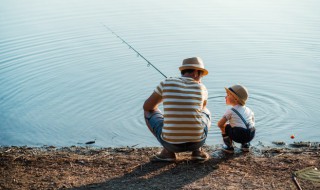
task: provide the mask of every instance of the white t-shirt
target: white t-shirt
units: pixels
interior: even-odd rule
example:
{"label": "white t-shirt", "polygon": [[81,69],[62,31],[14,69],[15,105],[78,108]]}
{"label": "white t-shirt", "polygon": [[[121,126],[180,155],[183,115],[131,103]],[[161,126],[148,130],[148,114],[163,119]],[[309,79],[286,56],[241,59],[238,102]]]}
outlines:
{"label": "white t-shirt", "polygon": [[[237,105],[233,107],[233,108],[239,112],[246,121],[246,122],[250,124],[249,128],[251,128],[255,126],[254,114],[252,110],[245,106]],[[230,109],[228,109],[223,116],[224,117],[226,118],[231,126],[232,127],[242,127],[246,129],[247,128],[242,120],[235,112]]]}

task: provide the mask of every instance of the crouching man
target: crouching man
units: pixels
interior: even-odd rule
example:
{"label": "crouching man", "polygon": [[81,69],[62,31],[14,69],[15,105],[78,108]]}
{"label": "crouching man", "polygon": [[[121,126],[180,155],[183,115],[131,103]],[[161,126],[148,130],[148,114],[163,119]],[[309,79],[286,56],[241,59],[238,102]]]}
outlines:
{"label": "crouching man", "polygon": [[[205,142],[208,134],[208,131],[211,126],[211,115],[206,106],[208,98],[208,93],[206,87],[201,81],[202,77],[208,74],[208,72],[204,67],[203,61],[198,57],[194,57],[185,59],[179,69],[181,73],[181,77],[172,77],[166,79],[159,84],[149,98],[145,102],[143,106],[145,120],[149,129],[163,147],[163,150],[154,156],[153,160],[160,161],[167,161],[171,162],[177,159],[176,153],[189,151],[192,152],[191,157],[192,160],[204,161],[208,159],[209,155],[201,149]],[[163,114],[158,108],[159,104],[163,104]]]}

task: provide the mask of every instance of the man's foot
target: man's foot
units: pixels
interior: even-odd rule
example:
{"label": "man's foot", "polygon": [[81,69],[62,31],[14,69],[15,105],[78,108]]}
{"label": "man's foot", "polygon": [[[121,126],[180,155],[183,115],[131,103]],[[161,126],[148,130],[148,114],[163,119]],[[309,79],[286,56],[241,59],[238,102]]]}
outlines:
{"label": "man's foot", "polygon": [[230,146],[223,146],[222,149],[224,152],[232,154],[234,153],[234,147]]}
{"label": "man's foot", "polygon": [[250,144],[248,143],[243,144],[241,146],[241,150],[244,152],[249,152]]}
{"label": "man's foot", "polygon": [[197,161],[204,161],[208,160],[210,156],[204,151],[203,151],[200,149],[193,151],[191,156],[192,160]]}
{"label": "man's foot", "polygon": [[176,154],[173,152],[171,152],[165,149],[163,149],[163,150],[155,155],[152,159],[152,161],[157,161],[168,162],[172,162],[176,161]]}

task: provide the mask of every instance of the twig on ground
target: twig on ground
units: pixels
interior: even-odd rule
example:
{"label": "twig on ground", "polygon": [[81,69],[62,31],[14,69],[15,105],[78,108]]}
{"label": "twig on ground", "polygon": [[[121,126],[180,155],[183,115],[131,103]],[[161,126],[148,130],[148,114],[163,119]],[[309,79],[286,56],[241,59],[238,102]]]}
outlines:
{"label": "twig on ground", "polygon": [[275,185],[273,181],[272,182],[271,184],[272,188],[275,188]]}
{"label": "twig on ground", "polygon": [[245,174],[241,180],[241,182],[242,184],[244,179],[247,175],[247,174],[246,172]]}
{"label": "twig on ground", "polygon": [[281,153],[275,156],[273,157],[278,157],[284,154],[285,153]]}
{"label": "twig on ground", "polygon": [[297,180],[295,175],[293,174],[292,173],[292,178],[294,182],[298,189],[298,190],[302,190],[302,189],[298,181]]}

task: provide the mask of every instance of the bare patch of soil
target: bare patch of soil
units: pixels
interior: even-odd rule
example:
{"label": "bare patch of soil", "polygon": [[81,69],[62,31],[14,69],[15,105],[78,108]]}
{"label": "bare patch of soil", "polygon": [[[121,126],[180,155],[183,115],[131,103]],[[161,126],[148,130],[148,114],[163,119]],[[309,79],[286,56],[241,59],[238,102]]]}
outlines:
{"label": "bare patch of soil", "polygon": [[[320,160],[319,145],[311,147],[293,148],[276,148],[256,149],[248,153],[243,153],[239,151],[232,155],[226,154],[214,147],[204,147],[213,156],[207,161],[203,163],[191,162],[189,153],[178,153],[179,159],[176,163],[151,162],[150,157],[162,149],[157,147],[149,148],[117,148],[69,147],[60,148],[50,147],[33,148],[29,147],[0,147],[0,189],[229,189],[298,189],[292,178],[293,172],[309,167],[315,167],[320,168]],[[320,189],[320,184],[297,178],[298,182],[302,189]]]}

